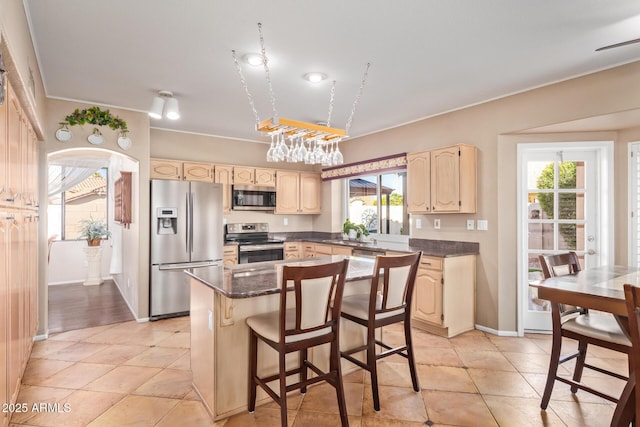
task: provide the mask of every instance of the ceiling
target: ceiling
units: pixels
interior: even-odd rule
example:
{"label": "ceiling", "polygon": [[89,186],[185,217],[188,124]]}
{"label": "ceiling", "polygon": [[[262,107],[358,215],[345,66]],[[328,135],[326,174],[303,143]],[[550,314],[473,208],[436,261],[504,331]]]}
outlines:
{"label": "ceiling", "polygon": [[[398,3],[380,0],[327,0],[315,3],[292,0],[253,1],[193,0],[113,0],[93,3],[85,0],[24,0],[48,97],[81,101],[146,112],[158,90],[172,91],[180,102],[180,120],[151,120],[151,127],[259,141],[268,140],[254,131],[255,120],[230,53],[234,48],[238,56],[261,51],[257,23],[261,21],[278,116],[314,123],[327,120],[332,79],[337,81],[331,127],[345,128],[368,61],[371,65],[366,84],[348,134],[354,138],[434,115],[640,59],[640,43],[595,53],[598,47],[640,37],[640,3],[636,0],[482,0],[404,0]],[[274,116],[263,68],[244,65],[242,69],[261,120]],[[328,75],[328,79],[316,85],[302,79],[303,74],[318,70]]]}

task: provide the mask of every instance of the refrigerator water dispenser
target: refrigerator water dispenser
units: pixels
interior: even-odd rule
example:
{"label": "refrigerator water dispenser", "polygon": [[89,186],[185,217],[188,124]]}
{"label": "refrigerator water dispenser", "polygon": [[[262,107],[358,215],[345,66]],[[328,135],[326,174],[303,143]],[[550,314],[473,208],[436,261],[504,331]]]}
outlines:
{"label": "refrigerator water dispenser", "polygon": [[161,208],[163,207],[157,209],[157,234],[163,235],[172,234],[177,234],[177,208]]}

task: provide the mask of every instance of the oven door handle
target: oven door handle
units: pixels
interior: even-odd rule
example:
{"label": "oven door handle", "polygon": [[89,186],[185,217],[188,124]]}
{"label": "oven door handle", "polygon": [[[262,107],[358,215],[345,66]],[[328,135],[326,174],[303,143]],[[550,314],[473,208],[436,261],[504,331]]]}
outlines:
{"label": "oven door handle", "polygon": [[266,244],[264,245],[240,245],[239,250],[239,252],[248,252],[259,251],[275,249],[284,249],[284,244]]}

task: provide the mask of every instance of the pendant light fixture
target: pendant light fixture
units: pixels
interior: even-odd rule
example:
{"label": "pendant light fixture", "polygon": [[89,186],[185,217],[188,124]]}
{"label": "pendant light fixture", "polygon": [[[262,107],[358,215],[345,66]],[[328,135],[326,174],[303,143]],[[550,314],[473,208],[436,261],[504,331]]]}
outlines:
{"label": "pendant light fixture", "polygon": [[[310,123],[279,117],[276,107],[276,102],[269,71],[269,60],[266,54],[262,32],[262,23],[257,23],[260,39],[261,52],[258,58],[263,60],[255,61],[255,65],[263,65],[268,86],[273,112],[273,117],[264,120],[260,119],[236,54],[235,50],[231,50],[237,71],[255,118],[256,130],[271,138],[271,144],[267,154],[267,162],[303,162],[309,164],[321,164],[325,166],[343,164],[343,156],[339,148],[339,142],[348,137],[348,132],[365,85],[370,63],[367,63],[364,75],[345,128],[341,129],[331,127],[331,117],[335,92],[335,79],[331,88],[328,117],[326,124]],[[303,78],[312,83],[318,83],[327,78],[326,74],[320,72],[306,73]]]}
{"label": "pendant light fixture", "polygon": [[157,119],[161,119],[164,111],[165,117],[172,120],[176,120],[180,118],[178,100],[174,97],[172,92],[168,91],[159,91],[153,101],[150,109],[148,113],[151,118]]}

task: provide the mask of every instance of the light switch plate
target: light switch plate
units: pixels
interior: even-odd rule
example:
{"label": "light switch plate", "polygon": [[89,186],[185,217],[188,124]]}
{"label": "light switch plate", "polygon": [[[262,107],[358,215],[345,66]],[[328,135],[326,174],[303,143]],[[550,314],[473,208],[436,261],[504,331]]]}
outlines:
{"label": "light switch plate", "polygon": [[477,229],[483,231],[487,231],[488,229],[488,220],[478,220],[477,223]]}
{"label": "light switch plate", "polygon": [[283,225],[286,226],[288,225],[288,219],[289,218],[285,217],[283,219]]}
{"label": "light switch plate", "polygon": [[421,229],[422,227],[422,219],[418,218],[415,223],[416,229]]}
{"label": "light switch plate", "polygon": [[434,228],[435,229],[440,229],[440,224],[441,226],[440,219],[434,219],[434,224],[433,222]]}
{"label": "light switch plate", "polygon": [[474,230],[475,226],[475,221],[472,219],[468,219],[467,222],[467,230]]}

